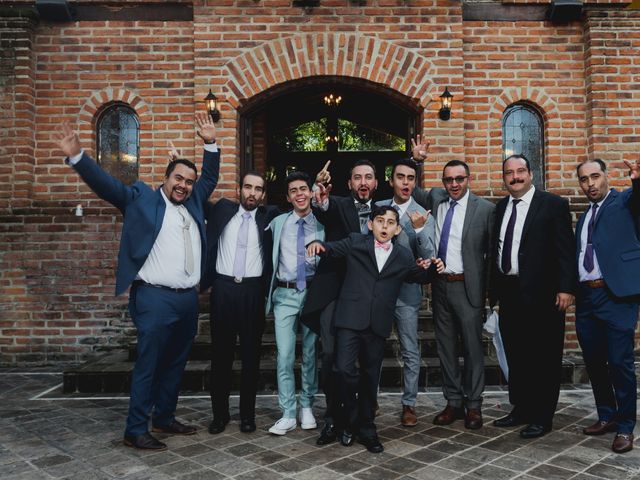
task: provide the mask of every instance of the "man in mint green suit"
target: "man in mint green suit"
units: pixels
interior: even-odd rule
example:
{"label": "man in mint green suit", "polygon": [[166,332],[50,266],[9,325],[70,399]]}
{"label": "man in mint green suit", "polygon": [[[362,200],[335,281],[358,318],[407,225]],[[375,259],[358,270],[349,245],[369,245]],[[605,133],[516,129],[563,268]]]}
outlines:
{"label": "man in mint green suit", "polygon": [[317,335],[305,325],[299,322],[299,317],[303,307],[308,287],[314,276],[318,259],[306,256],[306,245],[315,240],[324,240],[324,228],[321,223],[317,222],[311,210],[311,178],[303,172],[294,172],[287,177],[287,201],[293,205],[293,211],[279,216],[272,220],[268,228],[273,240],[272,259],[273,273],[266,306],[267,315],[273,309],[275,320],[275,331],[277,351],[277,374],[279,405],[284,415],[268,431],[274,435],[283,435],[297,427],[297,410],[294,371],[296,336],[300,324],[302,339],[301,383],[302,389],[300,397],[301,410],[300,421],[302,429],[314,429],[317,425],[311,409],[318,386],[318,377],[316,363],[316,345]]}

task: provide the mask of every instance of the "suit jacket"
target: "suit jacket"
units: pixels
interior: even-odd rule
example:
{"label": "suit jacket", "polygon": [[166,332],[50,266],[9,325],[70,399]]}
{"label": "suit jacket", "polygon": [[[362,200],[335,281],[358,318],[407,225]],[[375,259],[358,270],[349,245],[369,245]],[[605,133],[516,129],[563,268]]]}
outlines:
{"label": "suit jacket", "polygon": [[[464,282],[467,299],[470,305],[477,308],[482,308],[485,304],[488,282],[494,251],[494,243],[495,205],[487,200],[480,198],[470,191],[462,231],[462,258],[465,278]],[[432,215],[436,217],[440,205],[450,200],[444,189],[437,189],[445,192],[444,196],[438,194],[433,204]]]}
{"label": "suit jacket", "polygon": [[[408,249],[413,254],[414,258],[421,258],[428,259],[436,255],[435,242],[435,220],[430,214],[427,221],[420,233],[416,233],[408,213],[418,212],[424,215],[428,212],[415,201],[412,201],[406,211],[400,219],[401,233],[394,239],[395,245],[401,245]],[[399,295],[399,301],[405,304],[412,305],[419,305],[422,300],[422,290],[420,285],[414,283],[403,286]],[[392,199],[389,199],[376,202],[376,205],[383,206],[390,206],[392,203]]]}
{"label": "suit jacket", "polygon": [[[612,189],[597,213],[592,236],[592,243],[596,253],[600,269],[607,286],[616,297],[624,297],[636,295],[640,295],[640,242],[638,229],[640,221],[640,179],[633,182],[633,187],[622,192]],[[580,238],[586,214],[582,214],[576,226],[576,261],[578,261],[581,247]]]}
{"label": "suit jacket", "polygon": [[[236,215],[239,209],[239,203],[233,202],[222,197],[216,204],[207,203],[206,215],[207,221],[207,226],[206,230],[207,238],[207,246],[206,265],[201,282],[201,291],[204,291],[212,285],[216,272],[216,264],[220,238],[229,221]],[[278,207],[261,205],[256,208],[255,220],[258,232],[258,238],[262,249],[263,269],[262,277],[266,284],[266,279],[270,278],[271,264],[269,260],[270,254],[270,245],[265,245],[265,237],[264,232],[271,220],[277,216],[279,212]],[[268,241],[270,237],[266,236]]]}
{"label": "suit jacket", "polygon": [[325,243],[327,250],[324,255],[336,258],[346,258],[346,275],[337,302],[334,317],[334,327],[361,330],[369,328],[377,335],[386,339],[391,331],[395,308],[399,293],[404,282],[421,283],[429,282],[435,270],[434,266],[426,270],[416,265],[413,254],[406,248],[396,243],[382,270],[378,272],[374,248],[374,240],[372,236],[353,233],[343,240]]}
{"label": "suit jacket", "polygon": [[[266,311],[267,316],[271,311],[273,306],[272,303],[272,294],[276,287],[277,278],[276,278],[279,262],[280,244],[282,231],[284,224],[288,217],[292,215],[293,211],[279,215],[273,219],[267,228],[269,236],[271,236],[270,244],[272,245],[271,262],[271,280],[267,298]],[[325,239],[324,227],[320,222],[316,221],[316,239],[322,241]],[[311,285],[315,282],[315,278]]]}
{"label": "suit jacket", "polygon": [[433,188],[426,190],[417,185],[412,194],[415,201],[427,211],[430,211],[435,218],[435,206],[448,197],[446,190],[442,188]]}
{"label": "suit jacket", "polygon": [[[554,305],[556,294],[561,292],[574,294],[577,283],[577,270],[574,235],[572,230],[568,201],[556,195],[536,189],[524,223],[518,256],[520,287],[525,308]],[[497,253],[500,230],[507,205],[511,197],[505,197],[496,205],[496,219],[494,228],[495,244],[492,281],[491,286],[491,305],[495,304],[498,292],[497,278],[498,280]]]}
{"label": "suit jacket", "polygon": [[[92,190],[101,198],[112,204],[122,212],[124,219],[118,256],[118,265],[116,273],[116,295],[122,294],[131,284],[147,259],[162,226],[166,205],[159,188],[154,190],[140,180],[129,186],[105,172],[91,157],[84,153],[81,159],[73,167]],[[191,196],[185,201],[184,205],[197,224],[201,239],[202,250],[201,259],[201,272],[205,272],[206,242],[204,216],[205,206],[218,181],[220,157],[220,152],[213,153],[205,150],[201,175],[194,185]]]}

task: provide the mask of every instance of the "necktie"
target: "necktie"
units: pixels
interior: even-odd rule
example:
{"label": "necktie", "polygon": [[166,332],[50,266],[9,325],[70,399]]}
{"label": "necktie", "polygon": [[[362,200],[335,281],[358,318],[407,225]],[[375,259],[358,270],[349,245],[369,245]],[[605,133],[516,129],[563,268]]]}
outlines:
{"label": "necktie", "polygon": [[193,252],[190,234],[190,230],[191,222],[189,217],[188,210],[186,217],[182,210],[183,209],[187,209],[183,206],[178,206],[178,212],[182,220],[182,227],[183,239],[185,258],[185,264],[184,269],[186,274],[189,276],[194,272],[194,265]]}
{"label": "necktie", "polygon": [[598,204],[594,203],[592,207],[591,216],[588,226],[587,237],[587,241],[583,263],[584,268],[588,272],[592,272],[594,268],[594,254],[592,242],[592,238],[594,226],[595,221],[597,212]]}
{"label": "necktie", "polygon": [[501,265],[503,273],[507,275],[512,267],[511,262],[511,258],[513,239],[514,229],[517,218],[517,204],[522,200],[518,199],[513,199],[512,204],[512,211],[510,216],[505,234],[503,247],[502,250],[502,258]]}
{"label": "necktie", "polygon": [[297,273],[296,278],[296,289],[299,291],[303,291],[306,287],[306,268],[305,257],[306,253],[305,246],[305,233],[304,228],[305,220],[301,217],[296,223],[298,224],[297,237],[297,262],[296,269]]}
{"label": "necktie", "polygon": [[446,264],[446,259],[448,243],[454,212],[454,208],[458,203],[454,200],[450,200],[449,208],[446,214],[442,228],[439,244],[438,251],[438,257]]}
{"label": "necktie", "polygon": [[357,202],[355,205],[358,212],[361,234],[368,234],[368,227],[367,223],[371,212],[371,210],[368,204],[364,203]]}
{"label": "necktie", "polygon": [[391,246],[391,242],[388,242],[382,243],[377,240],[374,240],[375,249],[376,248],[380,248],[388,252]]}
{"label": "necktie", "polygon": [[240,280],[245,276],[246,268],[246,258],[248,238],[248,234],[251,215],[248,211],[242,214],[242,222],[239,229],[238,234],[233,267],[233,275],[236,280]]}

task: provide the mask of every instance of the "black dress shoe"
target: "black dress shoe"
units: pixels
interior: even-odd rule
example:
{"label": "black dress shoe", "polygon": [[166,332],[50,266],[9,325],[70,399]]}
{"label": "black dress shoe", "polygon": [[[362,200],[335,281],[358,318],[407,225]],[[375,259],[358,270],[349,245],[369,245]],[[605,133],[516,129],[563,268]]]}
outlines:
{"label": "black dress shoe", "polygon": [[210,434],[218,434],[224,431],[227,424],[228,424],[229,420],[230,419],[226,419],[214,418],[210,424],[208,430]]}
{"label": "black dress shoe", "polygon": [[145,432],[144,434],[137,436],[129,436],[125,435],[123,442],[125,446],[146,450],[154,450],[159,451],[167,449],[167,445],[159,441],[148,432]]}
{"label": "black dress shoe", "polygon": [[497,427],[510,427],[522,425],[526,423],[526,422],[512,412],[505,416],[501,418],[497,419],[493,421],[493,425]]}
{"label": "black dress shoe", "polygon": [[551,428],[536,424],[531,424],[527,426],[527,427],[520,431],[520,436],[523,438],[528,439],[541,437],[547,433],[551,430]]}
{"label": "black dress shoe", "polygon": [[327,423],[321,432],[320,437],[316,440],[316,444],[320,446],[329,444],[334,442],[337,438],[337,432],[333,424]]}
{"label": "black dress shoe", "polygon": [[166,426],[153,426],[152,431],[156,433],[162,433],[180,435],[194,435],[197,431],[196,427],[188,425],[183,424],[177,420],[173,420],[173,422]]}
{"label": "black dress shoe", "polygon": [[352,433],[348,430],[344,430],[341,435],[340,438],[340,442],[343,446],[348,447],[354,444],[354,437]]}
{"label": "black dress shoe", "polygon": [[366,447],[367,450],[372,453],[379,453],[383,452],[384,448],[380,442],[377,436],[373,437],[358,437],[358,442]]}
{"label": "black dress shoe", "polygon": [[242,419],[240,423],[240,431],[244,433],[250,433],[255,431],[256,430],[256,426],[255,421],[252,417],[248,419]]}

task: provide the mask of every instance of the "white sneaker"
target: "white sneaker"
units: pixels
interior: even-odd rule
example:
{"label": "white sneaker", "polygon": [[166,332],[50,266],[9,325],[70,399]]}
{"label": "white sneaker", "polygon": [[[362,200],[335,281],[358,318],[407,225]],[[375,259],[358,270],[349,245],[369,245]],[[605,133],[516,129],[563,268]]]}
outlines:
{"label": "white sneaker", "polygon": [[287,418],[283,417],[276,422],[269,430],[270,433],[281,436],[286,434],[286,433],[295,429],[297,425],[297,422],[295,418]]}
{"label": "white sneaker", "polygon": [[317,424],[311,408],[305,408],[301,408],[300,418],[301,428],[305,430],[317,428]]}

